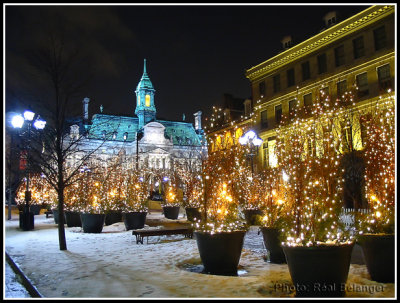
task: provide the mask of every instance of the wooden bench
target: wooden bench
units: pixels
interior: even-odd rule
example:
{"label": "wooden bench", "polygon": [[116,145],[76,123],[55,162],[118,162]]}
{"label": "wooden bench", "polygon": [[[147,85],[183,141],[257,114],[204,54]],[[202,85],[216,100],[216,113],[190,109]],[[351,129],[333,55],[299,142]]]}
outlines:
{"label": "wooden bench", "polygon": [[132,231],[132,235],[136,235],[136,241],[137,245],[139,243],[143,244],[143,238],[147,236],[147,244],[148,242],[148,237],[152,236],[173,235],[183,234],[185,237],[192,238],[193,236],[193,229],[191,228],[177,228],[175,229],[151,229],[143,230],[139,229],[135,230]]}
{"label": "wooden bench", "polygon": [[46,218],[49,218],[49,214],[52,218],[53,216],[53,212],[51,211],[46,211],[45,214],[46,214]]}

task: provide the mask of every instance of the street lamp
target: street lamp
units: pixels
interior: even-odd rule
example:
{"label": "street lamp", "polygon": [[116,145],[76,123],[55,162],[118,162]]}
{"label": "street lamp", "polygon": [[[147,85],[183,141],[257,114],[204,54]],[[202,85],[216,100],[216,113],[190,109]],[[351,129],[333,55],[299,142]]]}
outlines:
{"label": "street lamp", "polygon": [[248,155],[250,157],[251,161],[251,165],[252,179],[253,177],[253,172],[254,174],[253,167],[253,158],[255,155],[258,147],[262,144],[263,140],[257,137],[256,133],[251,130],[249,131],[239,138],[239,143],[242,145],[246,145],[249,147],[250,151]]}
{"label": "street lamp", "polygon": [[31,134],[31,130],[32,126],[38,130],[43,130],[46,124],[46,121],[40,119],[39,116],[35,119],[35,113],[27,109],[22,115],[18,114],[12,118],[11,123],[14,128],[21,129],[26,121],[27,127],[27,135],[28,135],[26,148],[27,152],[27,166],[25,170],[26,172],[26,182],[25,201],[25,205],[22,214],[20,211],[20,226],[24,231],[30,230],[34,228],[34,218],[33,213],[30,212],[29,203],[31,199],[31,192],[29,189],[29,155]]}

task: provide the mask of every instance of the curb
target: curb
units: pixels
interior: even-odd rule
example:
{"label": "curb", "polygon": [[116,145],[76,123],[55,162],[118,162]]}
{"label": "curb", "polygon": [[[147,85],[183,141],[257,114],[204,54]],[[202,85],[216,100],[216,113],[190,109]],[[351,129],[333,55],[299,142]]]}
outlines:
{"label": "curb", "polygon": [[37,289],[19,267],[8,254],[9,253],[5,252],[6,260],[7,262],[11,267],[17,276],[18,275],[22,280],[22,284],[26,289],[32,298],[41,298],[43,297]]}

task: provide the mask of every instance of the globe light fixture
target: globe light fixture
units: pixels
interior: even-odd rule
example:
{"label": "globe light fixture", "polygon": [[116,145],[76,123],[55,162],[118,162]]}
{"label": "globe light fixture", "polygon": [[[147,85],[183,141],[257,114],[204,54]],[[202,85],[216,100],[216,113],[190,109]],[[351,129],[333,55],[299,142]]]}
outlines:
{"label": "globe light fixture", "polygon": [[32,194],[29,188],[29,167],[30,169],[29,162],[30,156],[29,156],[31,136],[32,126],[39,130],[43,130],[47,122],[38,118],[35,120],[35,113],[29,110],[25,110],[23,115],[19,114],[13,116],[11,120],[11,124],[14,128],[18,129],[22,129],[25,123],[27,126],[27,138],[23,141],[27,143],[25,148],[27,155],[27,166],[25,170],[26,176],[25,205],[23,211],[20,212],[20,228],[26,231],[34,229],[34,216],[30,209],[30,203]]}
{"label": "globe light fixture", "polygon": [[13,116],[11,120],[11,123],[14,128],[22,128],[22,127],[24,123],[24,117],[22,115],[18,114],[18,115]]}
{"label": "globe light fixture", "polygon": [[22,114],[24,115],[24,119],[28,121],[32,121],[34,119],[35,113],[29,110],[27,110]]}
{"label": "globe light fixture", "polygon": [[34,124],[33,124],[36,129],[40,130],[44,129],[45,125],[46,125],[46,121],[40,120],[39,119],[35,121]]}
{"label": "globe light fixture", "polygon": [[238,140],[241,145],[246,145],[248,146],[250,151],[248,155],[251,159],[251,166],[252,178],[254,173],[253,164],[253,158],[255,155],[258,148],[262,144],[263,140],[261,138],[257,137],[256,133],[252,130],[251,130],[247,132],[242,136]]}

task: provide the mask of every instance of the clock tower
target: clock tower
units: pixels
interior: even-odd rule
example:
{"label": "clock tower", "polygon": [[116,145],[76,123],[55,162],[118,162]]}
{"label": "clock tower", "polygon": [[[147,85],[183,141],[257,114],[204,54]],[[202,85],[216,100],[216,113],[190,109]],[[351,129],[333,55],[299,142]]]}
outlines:
{"label": "clock tower", "polygon": [[156,110],[154,102],[154,98],[155,90],[150,79],[147,74],[146,67],[146,59],[144,59],[144,69],[143,74],[140,81],[137,86],[135,93],[136,93],[136,106],[135,113],[139,119],[139,129],[143,128],[143,126],[150,122],[155,120],[156,116]]}

